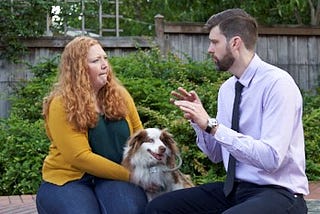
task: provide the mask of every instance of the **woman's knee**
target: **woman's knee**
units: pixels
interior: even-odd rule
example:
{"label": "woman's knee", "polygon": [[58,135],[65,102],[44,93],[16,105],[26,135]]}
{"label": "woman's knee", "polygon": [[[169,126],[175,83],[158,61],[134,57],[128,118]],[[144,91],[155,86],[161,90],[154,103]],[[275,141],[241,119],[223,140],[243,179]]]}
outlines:
{"label": "woman's knee", "polygon": [[37,193],[36,202],[37,209],[39,214],[62,213],[67,213],[65,214],[72,213],[100,213],[99,209],[99,205],[92,190],[88,187],[84,186],[75,187],[75,185],[68,185],[68,184],[61,186],[56,185],[45,182],[41,184],[39,189]]}
{"label": "woman's knee", "polygon": [[124,213],[144,213],[144,211],[147,201],[146,195],[142,188],[133,184],[127,182],[117,181],[100,181],[95,188],[96,195],[100,204],[100,207],[107,213],[115,213],[119,214]]}

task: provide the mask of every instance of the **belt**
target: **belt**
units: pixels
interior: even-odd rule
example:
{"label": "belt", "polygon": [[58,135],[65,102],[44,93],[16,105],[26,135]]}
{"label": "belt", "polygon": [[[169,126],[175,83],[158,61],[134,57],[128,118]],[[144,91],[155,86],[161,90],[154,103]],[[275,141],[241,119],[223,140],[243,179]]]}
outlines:
{"label": "belt", "polygon": [[[243,184],[247,186],[258,187],[262,187],[262,188],[264,187],[277,189],[281,189],[292,193],[290,190],[282,186],[270,184],[269,186],[269,184],[265,185],[261,185],[245,181],[243,181],[239,179],[235,179],[235,185],[239,185]],[[296,197],[302,198],[304,197],[303,194],[299,193],[293,193],[294,197],[295,197],[298,198]]]}

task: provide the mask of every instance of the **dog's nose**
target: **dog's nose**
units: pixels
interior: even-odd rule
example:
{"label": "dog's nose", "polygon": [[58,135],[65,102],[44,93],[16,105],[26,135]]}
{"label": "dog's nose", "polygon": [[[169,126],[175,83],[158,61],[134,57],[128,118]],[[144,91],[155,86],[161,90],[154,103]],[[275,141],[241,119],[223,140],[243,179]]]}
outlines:
{"label": "dog's nose", "polygon": [[166,149],[164,146],[160,146],[159,149],[159,153],[161,154],[165,153]]}

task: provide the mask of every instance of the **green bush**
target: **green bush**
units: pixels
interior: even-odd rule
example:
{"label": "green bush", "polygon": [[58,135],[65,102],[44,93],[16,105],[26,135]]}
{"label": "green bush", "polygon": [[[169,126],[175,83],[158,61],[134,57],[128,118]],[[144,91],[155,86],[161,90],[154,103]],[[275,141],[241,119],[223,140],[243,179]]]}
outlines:
{"label": "green bush", "polygon": [[41,181],[41,174],[42,162],[48,150],[49,142],[45,134],[44,123],[41,115],[42,107],[42,100],[44,96],[49,90],[56,75],[57,69],[57,57],[52,58],[35,66],[30,66],[30,69],[34,76],[30,82],[22,81],[16,86],[14,95],[10,99],[12,105],[10,115],[8,119],[0,120],[0,191],[1,195],[21,194],[35,193]]}
{"label": "green bush", "polygon": [[304,114],[303,119],[304,125],[304,129],[306,144],[306,151],[307,167],[306,171],[309,179],[312,180],[320,180],[320,107],[319,109],[320,103],[320,98],[318,90],[317,95],[304,93]]}
{"label": "green bush", "polygon": [[[0,148],[0,191],[2,195],[27,194],[31,194],[35,192],[39,186],[41,179],[41,172],[42,162],[47,152],[49,142],[48,142],[45,134],[43,120],[40,119],[36,121],[31,122],[13,114],[5,123],[0,123],[1,127],[0,136],[1,141]],[[3,124],[9,125],[7,127]]]}
{"label": "green bush", "polygon": [[[165,59],[157,49],[147,51],[142,51],[123,57],[114,57],[110,59],[116,74],[132,95],[135,101],[142,121],[145,127],[153,127],[166,128],[174,137],[180,149],[183,162],[181,170],[191,176],[196,184],[200,184],[223,179],[225,174],[222,164],[213,164],[197,147],[195,141],[195,134],[188,121],[184,119],[182,113],[176,107],[169,103],[170,92],[180,86],[184,87],[188,90],[196,90],[209,114],[214,116],[216,111],[217,92],[221,84],[230,74],[216,72],[213,63],[209,61],[202,62],[182,61],[170,53]],[[53,82],[56,78],[58,59],[55,57],[37,65],[29,67],[34,76],[29,82],[22,82],[18,85],[14,94],[11,99],[12,106],[9,118],[0,120],[0,195],[36,193],[41,180],[41,173],[42,161],[48,151],[49,142],[45,134],[43,120],[41,114],[41,105],[43,97],[47,94]],[[320,137],[319,133],[320,125],[320,95],[304,94],[305,109],[304,116],[307,164],[307,174],[310,180],[319,179],[320,175]]]}

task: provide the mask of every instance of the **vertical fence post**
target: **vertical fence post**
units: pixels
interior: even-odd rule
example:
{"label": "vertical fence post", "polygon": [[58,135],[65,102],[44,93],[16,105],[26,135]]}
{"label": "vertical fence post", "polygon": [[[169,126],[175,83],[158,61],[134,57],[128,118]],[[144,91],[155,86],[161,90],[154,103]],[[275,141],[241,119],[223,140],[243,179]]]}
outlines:
{"label": "vertical fence post", "polygon": [[157,42],[160,49],[162,55],[164,55],[166,51],[165,50],[164,32],[164,16],[157,14],[155,17],[155,24],[156,42]]}

